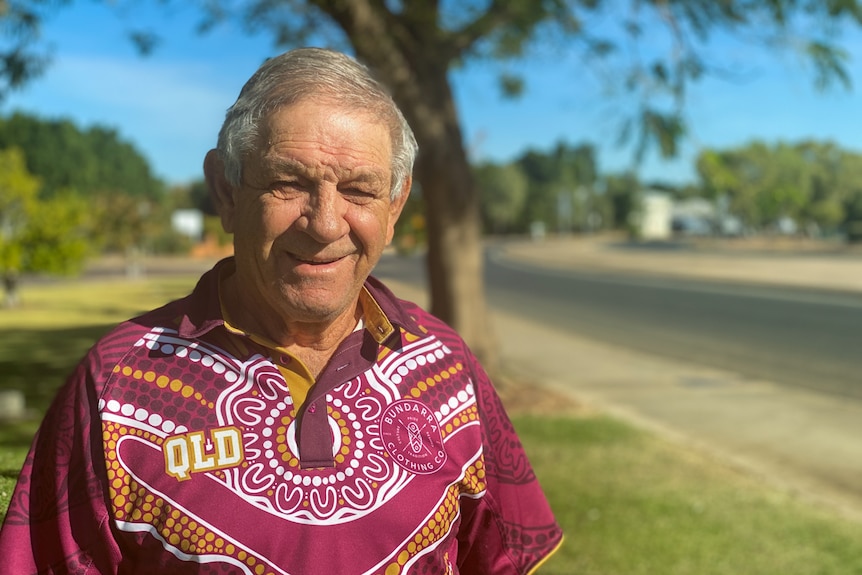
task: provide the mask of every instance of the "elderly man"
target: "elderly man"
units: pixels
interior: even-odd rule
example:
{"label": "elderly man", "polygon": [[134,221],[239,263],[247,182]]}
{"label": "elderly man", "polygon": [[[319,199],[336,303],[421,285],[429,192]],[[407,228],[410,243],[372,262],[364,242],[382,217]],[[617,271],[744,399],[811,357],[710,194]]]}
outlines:
{"label": "elderly man", "polygon": [[203,169],[226,231],[234,233],[235,256],[221,262],[203,276],[191,295],[119,326],[95,345],[66,383],[48,413],[25,464],[0,536],[3,573],[153,573],[336,574],[524,574],[532,571],[561,543],[562,536],[488,377],[456,333],[418,307],[398,299],[369,274],[389,242],[409,192],[416,145],[411,130],[385,90],[355,61],[337,52],[302,48],[269,60],[251,78],[227,114],[216,148],[207,155]]}

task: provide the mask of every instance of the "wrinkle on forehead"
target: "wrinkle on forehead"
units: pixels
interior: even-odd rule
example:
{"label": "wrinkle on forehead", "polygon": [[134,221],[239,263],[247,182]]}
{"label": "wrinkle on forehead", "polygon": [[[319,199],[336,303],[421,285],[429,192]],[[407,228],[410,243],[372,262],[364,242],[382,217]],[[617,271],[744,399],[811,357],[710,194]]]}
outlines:
{"label": "wrinkle on forehead", "polygon": [[318,160],[310,163],[271,150],[262,157],[262,167],[265,175],[272,177],[277,177],[281,175],[291,175],[317,181],[346,181],[367,183],[373,185],[382,185],[386,183],[388,178],[388,172],[385,168],[366,161],[356,165],[344,164],[342,156],[331,156],[334,161]]}
{"label": "wrinkle on forehead", "polygon": [[[338,106],[329,108],[317,102],[302,101],[272,112],[262,123],[256,158],[248,158],[265,170],[308,176],[326,177],[368,177],[363,172],[373,172],[376,178],[384,180],[390,176],[392,157],[392,140],[387,125],[374,114],[361,110],[353,110]],[[320,108],[326,108],[326,113],[321,117]]]}

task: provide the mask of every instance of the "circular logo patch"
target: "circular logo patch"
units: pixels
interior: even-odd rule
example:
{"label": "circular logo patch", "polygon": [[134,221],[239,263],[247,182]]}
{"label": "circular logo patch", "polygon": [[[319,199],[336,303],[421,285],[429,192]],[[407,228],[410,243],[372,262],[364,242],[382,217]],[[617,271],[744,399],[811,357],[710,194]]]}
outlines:
{"label": "circular logo patch", "polygon": [[380,435],[387,452],[400,467],[417,474],[431,474],[440,469],[447,459],[439,425],[432,410],[420,401],[406,399],[397,401],[388,406],[381,417],[380,426]]}

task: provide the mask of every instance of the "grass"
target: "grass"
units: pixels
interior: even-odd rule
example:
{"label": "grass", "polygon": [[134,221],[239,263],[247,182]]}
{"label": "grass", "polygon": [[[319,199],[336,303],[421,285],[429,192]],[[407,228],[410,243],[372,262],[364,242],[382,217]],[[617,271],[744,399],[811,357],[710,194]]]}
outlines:
{"label": "grass", "polygon": [[[862,574],[862,525],[833,516],[703,456],[603,415],[558,415],[544,410],[542,414],[514,413],[513,419],[567,538],[563,546],[539,572],[543,575],[833,575]],[[117,322],[189,292],[196,278],[186,277],[132,281],[73,282],[50,285],[25,286],[21,308],[13,310],[0,309],[0,389],[23,389],[33,416],[24,422],[0,424],[0,515],[4,514],[19,470],[40,417],[57,388],[95,339]]]}
{"label": "grass", "polygon": [[13,423],[0,423],[0,517],[4,516],[19,472],[40,419],[58,388],[92,344],[118,322],[188,293],[194,284],[195,278],[188,276],[131,281],[127,280],[65,282],[56,284],[24,285],[21,305],[14,309],[0,309],[0,390],[18,389],[24,393],[30,416],[26,420]]}
{"label": "grass", "polygon": [[539,572],[543,575],[826,575],[862,574],[862,525],[834,515],[767,486],[749,476],[621,422],[602,416],[552,418],[526,415],[513,418],[538,475],[567,537],[562,547]]}

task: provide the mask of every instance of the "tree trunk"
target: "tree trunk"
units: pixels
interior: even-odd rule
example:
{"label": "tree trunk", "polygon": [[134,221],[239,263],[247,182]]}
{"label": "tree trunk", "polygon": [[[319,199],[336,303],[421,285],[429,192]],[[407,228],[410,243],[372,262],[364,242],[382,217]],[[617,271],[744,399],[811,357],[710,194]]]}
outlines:
{"label": "tree trunk", "polygon": [[432,313],[456,329],[489,371],[497,368],[496,348],[485,303],[481,226],[479,214],[479,197],[467,157],[445,66],[436,70],[427,68],[411,70],[412,82],[407,90],[403,85],[394,84],[394,96],[416,135],[419,147],[415,173],[425,201],[428,226],[428,274]]}
{"label": "tree trunk", "polygon": [[19,303],[18,287],[19,285],[19,276],[17,272],[13,271],[8,271],[3,274],[4,297],[4,303],[5,307],[12,308],[17,307]]}
{"label": "tree trunk", "polygon": [[420,149],[416,167],[416,177],[425,199],[428,228],[428,275],[430,284],[431,312],[458,331],[488,370],[495,370],[497,359],[484,297],[483,262],[479,213],[479,199],[465,151],[448,75],[453,54],[442,45],[434,46],[439,31],[435,4],[410,4],[400,16],[389,13],[383,4],[366,0],[318,0],[314,3],[331,16],[347,35],[359,59],[369,65],[388,86],[415,133]]}
{"label": "tree trunk", "polygon": [[[479,195],[463,143],[463,139],[445,62],[435,65],[415,66],[409,70],[410,82],[390,82],[394,96],[415,133],[420,149],[414,174],[425,200],[428,229],[428,245],[427,264],[432,313],[458,331],[489,371],[496,370],[498,359],[485,299]],[[395,71],[394,78],[408,76],[404,71]]]}
{"label": "tree trunk", "polygon": [[[479,196],[463,145],[463,140],[446,76],[432,81],[435,92],[440,92],[439,98],[432,102],[437,109],[428,116],[407,112],[419,142],[420,152],[416,168],[416,175],[425,199],[428,224],[428,245],[427,264],[431,302],[431,312],[457,330],[488,369],[493,370],[497,365],[496,349],[485,302],[481,229]],[[432,120],[421,120],[423,116]]]}

